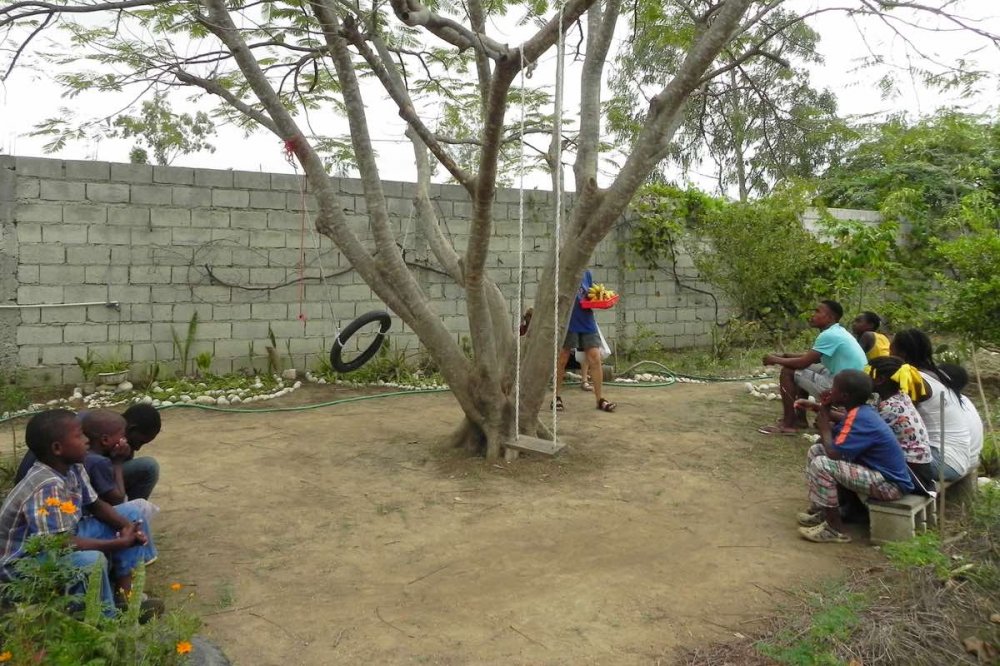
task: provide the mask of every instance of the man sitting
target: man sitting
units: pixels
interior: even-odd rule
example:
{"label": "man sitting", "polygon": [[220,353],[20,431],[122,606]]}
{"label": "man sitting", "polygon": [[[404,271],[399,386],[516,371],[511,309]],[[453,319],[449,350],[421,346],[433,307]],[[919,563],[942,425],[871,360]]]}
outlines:
{"label": "man sitting", "polygon": [[853,335],[841,326],[839,322],[843,315],[843,308],[837,301],[823,300],[817,306],[809,322],[811,326],[821,331],[810,350],[800,354],[770,354],[764,357],[763,365],[782,365],[780,377],[780,391],[783,407],[783,416],[776,425],[763,426],[757,430],[763,434],[776,435],[795,434],[807,426],[805,412],[795,407],[795,400],[811,395],[818,398],[832,387],[834,376],[846,369],[861,371],[867,362],[865,353]]}

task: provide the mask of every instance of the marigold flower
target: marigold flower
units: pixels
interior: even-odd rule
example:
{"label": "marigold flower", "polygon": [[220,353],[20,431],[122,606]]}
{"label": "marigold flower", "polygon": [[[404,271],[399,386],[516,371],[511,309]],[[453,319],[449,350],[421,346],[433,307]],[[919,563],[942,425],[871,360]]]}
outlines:
{"label": "marigold flower", "polygon": [[179,582],[175,582],[170,585],[170,589],[174,591],[178,591],[182,589],[183,585]]}
{"label": "marigold flower", "polygon": [[59,506],[62,502],[58,498],[54,497],[50,497],[45,500],[45,504],[49,506]]}
{"label": "marigold flower", "polygon": [[78,509],[76,505],[71,501],[64,501],[59,506],[61,512],[68,514],[75,514]]}
{"label": "marigold flower", "polygon": [[43,506],[44,507],[39,507],[37,511],[35,512],[40,516],[45,517],[49,515],[49,511]]}
{"label": "marigold flower", "polygon": [[176,648],[176,652],[179,654],[189,654],[192,650],[192,644],[187,641],[182,641],[177,643]]}
{"label": "marigold flower", "polygon": [[0,653],[0,662],[5,662],[11,660],[13,656],[11,652],[10,650]]}

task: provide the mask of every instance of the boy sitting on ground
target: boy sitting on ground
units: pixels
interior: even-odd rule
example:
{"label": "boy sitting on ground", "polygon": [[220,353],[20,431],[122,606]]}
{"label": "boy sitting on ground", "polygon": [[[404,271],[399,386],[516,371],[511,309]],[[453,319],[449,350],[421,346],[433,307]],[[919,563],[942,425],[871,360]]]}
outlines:
{"label": "boy sitting on ground", "polygon": [[877,330],[881,327],[881,318],[872,311],[864,311],[855,318],[852,323],[852,331],[866,355],[869,361],[878,358],[890,355],[890,340]]}
{"label": "boy sitting on ground", "polygon": [[[871,378],[863,372],[855,370],[843,370],[835,376],[831,390],[818,405],[805,400],[798,401],[795,407],[816,411],[820,442],[809,448],[806,472],[810,509],[798,515],[801,535],[807,540],[819,543],[843,543],[852,540],[845,532],[839,510],[838,483],[849,490],[881,500],[895,500],[914,489],[902,450],[891,430],[872,407],[866,404],[874,388]],[[834,423],[835,417],[832,411],[836,406],[846,409],[842,421]]]}
{"label": "boy sitting on ground", "polygon": [[[70,533],[76,551],[72,555],[72,564],[89,572],[96,563],[102,567],[101,597],[110,611],[114,606],[116,592],[120,603],[124,602],[131,590],[132,572],[140,563],[153,558],[156,552],[148,539],[148,527],[134,507],[127,504],[116,509],[98,497],[82,464],[88,453],[85,436],[75,414],[67,410],[51,410],[35,415],[28,423],[25,435],[27,445],[37,458],[25,477],[9,494],[0,509],[0,580],[10,580],[15,573],[14,564],[25,555],[25,544],[32,536]],[[145,607],[160,605],[152,599]],[[110,581],[112,577],[116,586],[113,593]],[[110,559],[110,577],[106,568]]]}

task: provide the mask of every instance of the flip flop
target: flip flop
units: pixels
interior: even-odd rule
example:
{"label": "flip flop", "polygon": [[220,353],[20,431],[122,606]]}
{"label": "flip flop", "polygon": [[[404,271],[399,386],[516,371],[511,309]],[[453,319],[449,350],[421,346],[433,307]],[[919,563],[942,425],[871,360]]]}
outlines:
{"label": "flip flop", "polygon": [[766,425],[758,428],[757,431],[761,434],[772,436],[793,436],[801,434],[801,431],[797,429],[793,430],[788,430],[779,425]]}
{"label": "flip flop", "polygon": [[614,412],[616,408],[616,404],[605,399],[601,398],[597,403],[597,409],[601,411],[610,412]]}

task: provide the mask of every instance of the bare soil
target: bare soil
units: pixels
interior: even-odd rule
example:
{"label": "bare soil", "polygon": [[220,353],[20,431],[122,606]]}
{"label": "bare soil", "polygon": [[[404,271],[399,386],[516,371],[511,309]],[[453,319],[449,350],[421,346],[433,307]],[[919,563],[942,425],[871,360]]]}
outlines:
{"label": "bare soil", "polygon": [[[558,432],[569,448],[557,459],[522,458],[510,465],[492,465],[448,449],[444,442],[461,414],[449,393],[380,398],[299,412],[236,414],[177,409],[164,412],[164,434],[149,448],[162,464],[162,479],[153,498],[163,509],[156,525],[162,557],[151,573],[162,588],[175,581],[186,585],[175,597],[194,592],[188,604],[205,617],[207,635],[219,642],[237,665],[428,664],[672,664],[676,650],[749,632],[796,588],[874,560],[864,533],[852,545],[813,545],[799,539],[793,515],[805,505],[802,469],[807,442],[799,437],[764,437],[754,428],[777,418],[776,405],[748,398],[739,384],[680,385],[659,389],[612,388],[607,395],[619,404],[615,414],[597,412],[591,394],[568,387]],[[324,402],[349,394],[313,385],[272,406]]]}

